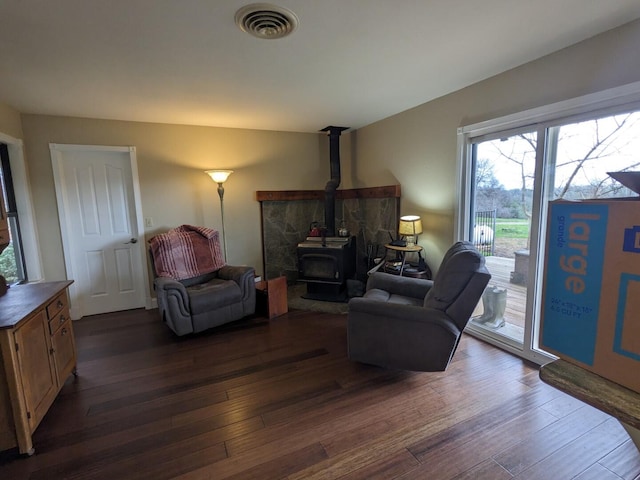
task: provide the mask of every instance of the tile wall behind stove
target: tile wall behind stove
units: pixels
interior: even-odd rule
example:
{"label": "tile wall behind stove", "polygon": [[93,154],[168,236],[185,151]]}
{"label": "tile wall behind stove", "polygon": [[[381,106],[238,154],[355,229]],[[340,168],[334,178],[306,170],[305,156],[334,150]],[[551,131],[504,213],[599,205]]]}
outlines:
{"label": "tile wall behind stove", "polygon": [[[294,200],[292,201],[261,201],[263,223],[262,228],[265,278],[270,279],[285,275],[290,283],[296,283],[298,274],[296,245],[307,237],[312,222],[324,223],[324,200]],[[341,199],[336,200],[336,229],[344,221],[349,233],[356,236],[357,248],[357,275],[360,280],[366,279],[368,252],[377,250],[381,255],[384,251],[382,246],[389,241],[389,231],[395,238],[399,219],[400,198],[396,197],[389,198],[367,198]]]}

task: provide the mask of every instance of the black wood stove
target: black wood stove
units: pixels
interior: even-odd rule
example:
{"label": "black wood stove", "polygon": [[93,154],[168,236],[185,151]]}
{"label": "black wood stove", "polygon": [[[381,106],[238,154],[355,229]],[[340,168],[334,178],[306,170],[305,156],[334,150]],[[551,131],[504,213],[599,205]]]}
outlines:
{"label": "black wood stove", "polygon": [[340,134],[348,127],[329,126],[321,130],[328,133],[330,144],[330,171],[331,177],[325,188],[325,224],[320,228],[321,236],[310,236],[297,245],[298,269],[298,280],[307,282],[307,293],[304,298],[327,301],[346,301],[347,297],[346,280],[355,276],[356,266],[356,241],[354,236],[336,236],[335,202],[336,190],[341,181],[339,143]]}
{"label": "black wood stove", "polygon": [[303,297],[308,299],[339,302],[347,300],[346,280],[354,276],[356,268],[356,246],[355,237],[308,237],[297,246],[299,280],[307,282],[307,292]]}

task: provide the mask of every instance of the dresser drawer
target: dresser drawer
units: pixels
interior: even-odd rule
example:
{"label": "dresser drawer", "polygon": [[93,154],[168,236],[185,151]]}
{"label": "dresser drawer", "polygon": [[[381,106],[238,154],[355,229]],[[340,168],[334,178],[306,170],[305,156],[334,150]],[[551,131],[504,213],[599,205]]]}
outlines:
{"label": "dresser drawer", "polygon": [[[64,310],[68,310],[68,302],[66,292],[63,292],[47,305],[46,310],[47,314],[47,318],[50,320],[54,319],[55,316],[64,309]],[[68,317],[68,312],[66,316]]]}
{"label": "dresser drawer", "polygon": [[67,320],[52,336],[52,344],[58,382],[59,387],[61,388],[68,376],[74,371],[76,363],[75,343],[72,324],[71,320],[67,316]]}
{"label": "dresser drawer", "polygon": [[64,322],[70,321],[69,310],[65,308],[49,320],[49,326],[50,334],[53,335],[66,323]]}

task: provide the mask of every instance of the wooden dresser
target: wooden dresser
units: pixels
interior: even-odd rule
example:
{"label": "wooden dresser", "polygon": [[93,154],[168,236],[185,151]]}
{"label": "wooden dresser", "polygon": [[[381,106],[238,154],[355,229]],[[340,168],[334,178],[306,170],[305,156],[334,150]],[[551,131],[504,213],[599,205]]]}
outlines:
{"label": "wooden dresser", "polygon": [[53,402],[69,374],[76,373],[76,351],[71,319],[69,315],[68,287],[73,281],[58,281],[11,286],[5,295],[0,297],[0,350],[1,354],[0,383],[0,450],[18,447],[20,453],[30,455],[34,453],[32,435]]}

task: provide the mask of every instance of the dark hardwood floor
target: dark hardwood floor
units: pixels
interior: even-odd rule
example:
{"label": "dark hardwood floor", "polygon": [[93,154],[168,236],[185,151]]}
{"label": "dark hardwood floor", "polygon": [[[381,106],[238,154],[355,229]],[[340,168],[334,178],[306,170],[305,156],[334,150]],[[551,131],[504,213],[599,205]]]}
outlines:
{"label": "dark hardwood floor", "polygon": [[0,458],[0,479],[330,479],[489,479],[599,480],[640,478],[640,455],[617,420],[540,382],[535,366],[466,335],[447,372],[438,373],[395,372],[353,363],[346,358],[346,316],[297,311],[269,321],[257,317],[190,338],[177,338],[157,319],[157,311],[136,311],[90,317],[74,323],[79,356],[79,378],[70,378],[34,436],[36,455],[22,459],[5,452]]}

